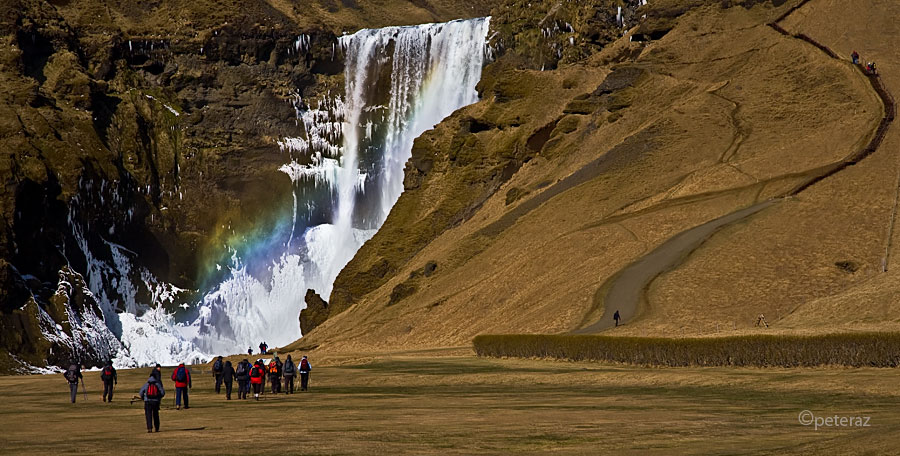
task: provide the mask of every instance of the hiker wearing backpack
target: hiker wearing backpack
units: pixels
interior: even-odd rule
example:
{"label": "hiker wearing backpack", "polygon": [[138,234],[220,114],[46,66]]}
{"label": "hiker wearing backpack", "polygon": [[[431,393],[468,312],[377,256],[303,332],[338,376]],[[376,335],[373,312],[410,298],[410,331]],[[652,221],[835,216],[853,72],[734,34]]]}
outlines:
{"label": "hiker wearing backpack", "polygon": [[311,366],[306,356],[304,355],[301,360],[300,364],[299,369],[301,380],[300,391],[307,391],[310,372],[311,370]]}
{"label": "hiker wearing backpack", "polygon": [[296,373],[296,367],[294,363],[290,354],[289,354],[286,359],[283,365],[282,371],[284,380],[284,390],[285,394],[293,394],[294,386],[294,377]]}
{"label": "hiker wearing backpack", "polygon": [[281,392],[281,381],[282,363],[276,355],[270,362],[268,368],[269,378],[271,385],[272,393],[277,394]]}
{"label": "hiker wearing backpack", "polygon": [[215,388],[216,394],[220,394],[220,390],[223,379],[223,367],[224,369],[223,361],[223,357],[219,356],[213,365],[212,371],[215,378]]}
{"label": "hiker wearing backpack", "polygon": [[110,359],[101,371],[100,377],[104,384],[103,399],[104,402],[111,402],[113,395],[113,385],[117,383],[117,373]]}
{"label": "hiker wearing backpack", "polygon": [[71,398],[71,403],[75,403],[78,389],[79,382],[83,377],[80,367],[81,366],[74,361],[71,361],[68,369],[64,372],[64,376],[67,381],[69,385]]}
{"label": "hiker wearing backpack", "polygon": [[159,433],[160,424],[159,411],[162,398],[166,395],[161,381],[154,375],[153,370],[145,383],[139,392],[139,397],[144,401],[145,407],[145,415],[148,433],[154,430]]}
{"label": "hiker wearing backpack", "polygon": [[245,359],[238,363],[237,369],[235,371],[235,377],[238,382],[238,395],[239,399],[246,399],[249,392],[250,373],[251,367],[249,360]]}
{"label": "hiker wearing backpack", "polygon": [[184,408],[189,409],[188,394],[188,389],[193,387],[192,386],[191,378],[189,370],[185,366],[182,362],[174,371],[171,378],[175,383],[176,392],[175,401],[176,409],[181,410],[181,399],[184,398]]}
{"label": "hiker wearing backpack", "polygon": [[235,369],[233,367],[230,361],[226,361],[223,370],[222,380],[225,385],[226,399],[230,401],[231,396],[233,381],[236,377]]}
{"label": "hiker wearing backpack", "polygon": [[253,387],[254,396],[257,401],[259,400],[259,396],[262,391],[264,379],[266,374],[266,370],[263,365],[262,360],[258,360],[255,365],[251,368],[250,373],[250,381]]}

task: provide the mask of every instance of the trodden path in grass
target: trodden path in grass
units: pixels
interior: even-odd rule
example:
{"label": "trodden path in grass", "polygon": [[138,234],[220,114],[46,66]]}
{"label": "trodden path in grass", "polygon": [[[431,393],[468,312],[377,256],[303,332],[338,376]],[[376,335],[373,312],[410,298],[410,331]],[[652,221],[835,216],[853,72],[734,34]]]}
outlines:
{"label": "trodden path in grass", "polygon": [[[599,306],[603,306],[603,313],[599,319],[576,330],[575,334],[589,334],[603,331],[615,326],[614,313],[618,311],[620,316],[620,324],[631,320],[640,313],[646,304],[646,290],[657,277],[684,262],[691,253],[722,228],[746,219],[775,203],[779,199],[773,199],[736,211],[680,233],[625,268],[610,279],[596,292],[594,308],[588,314],[592,314]],[[863,160],[878,149],[895,117],[895,102],[879,75],[863,73],[883,104],[883,116],[866,146],[854,152],[841,161],[821,168],[804,182],[783,196],[796,195],[819,182]],[[778,24],[811,0],[802,0],[769,25],[784,36],[802,40],[816,47],[829,57],[840,60],[836,53],[804,33],[792,34]],[[892,213],[884,258],[882,262],[882,270],[887,271],[892,234],[894,230],[894,217]]]}
{"label": "trodden path in grass", "polygon": [[[656,369],[551,361],[480,359],[473,356],[418,355],[366,355],[363,361],[331,358],[329,367],[315,362],[310,392],[269,398],[259,402],[228,401],[212,392],[212,376],[195,368],[190,410],[173,410],[170,391],[161,414],[161,433],[146,434],[141,404],[128,405],[127,397],[140,387],[149,369],[120,372],[117,399],[108,405],[100,401],[98,373],[87,373],[89,400],[70,404],[62,375],[0,377],[0,420],[3,424],[0,446],[12,454],[44,454],[62,451],[77,454],[399,454],[641,454],[860,454],[893,452],[900,429],[896,369]],[[799,414],[807,409],[815,416],[869,416],[869,427],[836,426],[816,428],[799,423]]]}

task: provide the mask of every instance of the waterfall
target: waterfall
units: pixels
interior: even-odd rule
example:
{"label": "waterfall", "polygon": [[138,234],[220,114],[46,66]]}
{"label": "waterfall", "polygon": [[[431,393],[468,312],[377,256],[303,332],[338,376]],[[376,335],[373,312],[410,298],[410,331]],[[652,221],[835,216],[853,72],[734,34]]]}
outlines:
{"label": "waterfall", "polygon": [[[292,179],[294,195],[290,235],[281,241],[283,248],[276,258],[262,258],[269,266],[261,278],[247,261],[234,254],[228,277],[203,298],[198,319],[179,330],[205,353],[237,353],[264,340],[275,348],[301,337],[297,318],[308,287],[327,297],[337,276],[365,241],[374,235],[403,191],[403,169],[410,156],[413,140],[459,108],[478,101],[475,87],[481,75],[489,17],[438,24],[363,30],[340,38],[338,52],[343,52],[345,64],[345,95],[324,100],[315,108],[305,106],[298,96],[296,102],[298,123],[304,126],[305,137],[285,138],[279,143],[291,160],[279,169]],[[325,223],[311,224],[314,212],[326,214]]]}

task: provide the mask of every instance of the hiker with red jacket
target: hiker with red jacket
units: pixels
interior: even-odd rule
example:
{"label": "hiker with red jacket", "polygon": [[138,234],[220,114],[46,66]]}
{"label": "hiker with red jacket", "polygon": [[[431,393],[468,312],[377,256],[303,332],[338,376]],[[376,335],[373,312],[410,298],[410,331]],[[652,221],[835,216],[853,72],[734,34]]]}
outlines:
{"label": "hiker with red jacket", "polygon": [[266,370],[261,359],[256,362],[256,364],[250,369],[250,381],[253,388],[254,396],[256,400],[259,400],[259,396],[262,391],[264,387],[263,384],[266,373]]}
{"label": "hiker with red jacket", "polygon": [[188,389],[192,387],[190,372],[182,362],[174,371],[171,378],[175,383],[176,392],[175,401],[176,409],[180,411],[181,405],[180,407],[182,396],[184,400],[184,408],[189,409],[188,396]]}
{"label": "hiker with red jacket", "polygon": [[311,366],[306,356],[303,355],[299,366],[299,370],[301,379],[300,391],[307,391],[308,387],[309,375],[311,370]]}
{"label": "hiker with red jacket", "polygon": [[155,432],[159,432],[160,424],[159,412],[161,400],[166,395],[161,381],[154,375],[152,371],[146,383],[139,391],[139,397],[144,401],[145,407],[145,415],[148,432],[152,432],[155,427]]}
{"label": "hiker with red jacket", "polygon": [[101,371],[100,377],[104,384],[103,399],[104,402],[111,402],[113,395],[113,385],[117,383],[117,374],[111,360],[109,360]]}

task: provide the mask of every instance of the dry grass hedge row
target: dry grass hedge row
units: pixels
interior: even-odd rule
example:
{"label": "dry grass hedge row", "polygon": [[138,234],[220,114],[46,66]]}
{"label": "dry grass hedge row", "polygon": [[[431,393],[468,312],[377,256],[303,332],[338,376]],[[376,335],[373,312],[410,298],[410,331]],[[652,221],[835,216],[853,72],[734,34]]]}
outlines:
{"label": "dry grass hedge row", "polygon": [[812,336],[770,335],[735,336],[710,338],[667,338],[617,337],[597,335],[481,335],[472,340],[477,356],[498,357],[543,358],[602,361],[650,366],[757,366],[804,367],[826,365],[837,365],[857,367],[897,367],[900,363],[900,333],[848,333]]}

